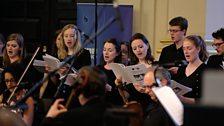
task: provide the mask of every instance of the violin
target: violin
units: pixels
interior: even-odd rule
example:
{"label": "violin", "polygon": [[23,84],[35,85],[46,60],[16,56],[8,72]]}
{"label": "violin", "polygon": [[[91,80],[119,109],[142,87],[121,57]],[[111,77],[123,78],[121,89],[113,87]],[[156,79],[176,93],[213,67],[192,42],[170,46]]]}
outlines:
{"label": "violin", "polygon": [[[25,89],[19,88],[15,93],[13,97],[11,99],[9,103],[7,102],[8,96],[9,98],[11,91],[10,93],[10,89],[7,89],[1,96],[2,99],[0,107],[1,106],[3,108],[11,110],[13,112],[22,115],[20,114],[24,111],[23,110],[28,108],[28,105],[26,103],[21,106],[17,107],[14,107],[19,99],[20,99],[26,94],[27,90]],[[15,87],[11,87],[11,89],[16,87],[14,86]]]}
{"label": "violin", "polygon": [[141,104],[136,101],[128,101],[128,98],[126,96],[125,91],[123,87],[123,84],[119,85],[118,84],[117,88],[122,98],[124,103],[123,107],[129,110],[131,110],[137,113],[137,115],[132,117],[131,116],[129,122],[131,126],[141,126],[143,122],[143,115],[144,117],[143,110]]}

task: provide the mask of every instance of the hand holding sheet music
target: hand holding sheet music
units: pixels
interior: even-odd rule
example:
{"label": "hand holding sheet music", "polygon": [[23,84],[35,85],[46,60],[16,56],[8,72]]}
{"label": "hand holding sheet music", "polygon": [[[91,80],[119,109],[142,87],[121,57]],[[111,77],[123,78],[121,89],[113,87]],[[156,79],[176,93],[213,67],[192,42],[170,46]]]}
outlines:
{"label": "hand holding sheet music", "polygon": [[112,69],[114,73],[117,78],[122,77],[123,84],[125,81],[127,84],[132,83],[138,83],[143,84],[143,82],[144,76],[147,70],[146,66],[144,64],[140,64],[128,66],[124,66],[123,64],[117,63],[111,63],[110,66]]}
{"label": "hand holding sheet music", "polygon": [[50,72],[58,68],[63,62],[60,62],[60,60],[48,54],[42,56],[44,60],[45,61],[41,60],[37,60],[35,59],[33,63],[33,65],[37,70],[41,72],[45,72],[46,71],[46,66],[47,65],[49,66],[49,70],[47,70],[48,71]]}
{"label": "hand holding sheet music", "polygon": [[60,66],[60,62],[59,59],[56,58],[48,54],[44,55],[43,56],[44,61],[45,59],[46,65],[47,63],[50,67],[50,70],[48,71],[52,71],[56,69]]}

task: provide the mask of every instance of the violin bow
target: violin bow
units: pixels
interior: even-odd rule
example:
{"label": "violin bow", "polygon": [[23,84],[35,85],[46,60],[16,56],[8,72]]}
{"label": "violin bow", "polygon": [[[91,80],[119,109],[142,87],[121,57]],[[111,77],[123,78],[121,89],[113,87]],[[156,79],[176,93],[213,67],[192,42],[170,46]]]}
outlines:
{"label": "violin bow", "polygon": [[40,49],[40,47],[38,47],[35,52],[30,61],[23,73],[17,83],[16,87],[15,88],[8,99],[7,100],[8,105],[14,95],[16,91],[18,88],[18,87],[26,73],[29,67],[37,54]]}

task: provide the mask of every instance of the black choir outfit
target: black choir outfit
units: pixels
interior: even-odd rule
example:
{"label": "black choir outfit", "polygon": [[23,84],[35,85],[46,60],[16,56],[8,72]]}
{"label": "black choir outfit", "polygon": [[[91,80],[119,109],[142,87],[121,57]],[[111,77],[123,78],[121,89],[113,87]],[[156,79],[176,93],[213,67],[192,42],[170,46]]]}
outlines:
{"label": "black choir outfit", "polygon": [[186,76],[185,72],[186,70],[186,66],[183,66],[178,69],[177,77],[178,76],[177,82],[179,82],[181,84],[190,88],[192,88],[192,91],[187,93],[187,94],[183,95],[190,98],[197,98],[195,99],[201,98],[201,94],[202,82],[202,76],[203,72],[207,67],[203,62],[191,75],[187,76]]}
{"label": "black choir outfit", "polygon": [[[81,50],[81,53],[76,56],[75,59],[74,64],[72,66],[77,70],[78,70],[82,67],[84,66],[88,66],[91,65],[91,56],[89,51],[85,49],[84,48],[82,52]],[[69,55],[68,56],[69,58]]]}
{"label": "black choir outfit", "polygon": [[177,62],[182,60],[186,60],[183,52],[183,48],[182,47],[178,49],[177,49],[175,44],[172,44],[163,48],[159,59],[159,63],[161,64],[172,63]]}
{"label": "black choir outfit", "polygon": [[105,69],[103,65],[99,65],[96,67],[98,67],[102,70],[104,71],[107,76],[107,78],[108,82],[107,82],[112,88],[111,92],[107,92],[105,98],[106,101],[114,105],[118,105],[119,106],[124,104],[124,103],[121,96],[120,95],[115,83],[116,77],[113,72],[114,71]]}
{"label": "black choir outfit", "polygon": [[207,62],[208,69],[209,68],[214,69],[224,69],[224,63],[223,65],[224,59],[224,55],[213,55],[211,56],[210,56]]}
{"label": "black choir outfit", "polygon": [[[174,64],[179,63],[184,60],[185,61],[186,61],[183,50],[183,47],[179,47],[181,48],[177,49],[175,43],[172,44],[167,46],[163,48],[159,59],[159,64],[160,64],[166,68],[174,67],[169,65],[169,64],[173,64],[176,65]],[[176,75],[171,73],[171,76],[173,80],[176,80],[177,76],[176,78]],[[176,67],[178,67],[177,65]]]}

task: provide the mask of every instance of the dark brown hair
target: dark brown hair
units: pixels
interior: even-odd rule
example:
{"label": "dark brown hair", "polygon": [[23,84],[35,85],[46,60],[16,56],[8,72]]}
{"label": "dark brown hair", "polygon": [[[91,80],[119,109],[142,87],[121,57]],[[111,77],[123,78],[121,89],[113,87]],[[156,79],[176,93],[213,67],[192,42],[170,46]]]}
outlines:
{"label": "dark brown hair", "polygon": [[[149,42],[146,37],[142,34],[141,33],[137,33],[133,35],[131,39],[130,44],[131,45],[133,41],[139,39],[143,41],[146,45],[148,45],[147,55],[146,55],[145,59],[147,63],[153,62],[154,61],[154,57],[152,55],[151,47]],[[137,64],[139,61],[135,54],[133,53],[132,48],[130,52],[131,64]]]}

